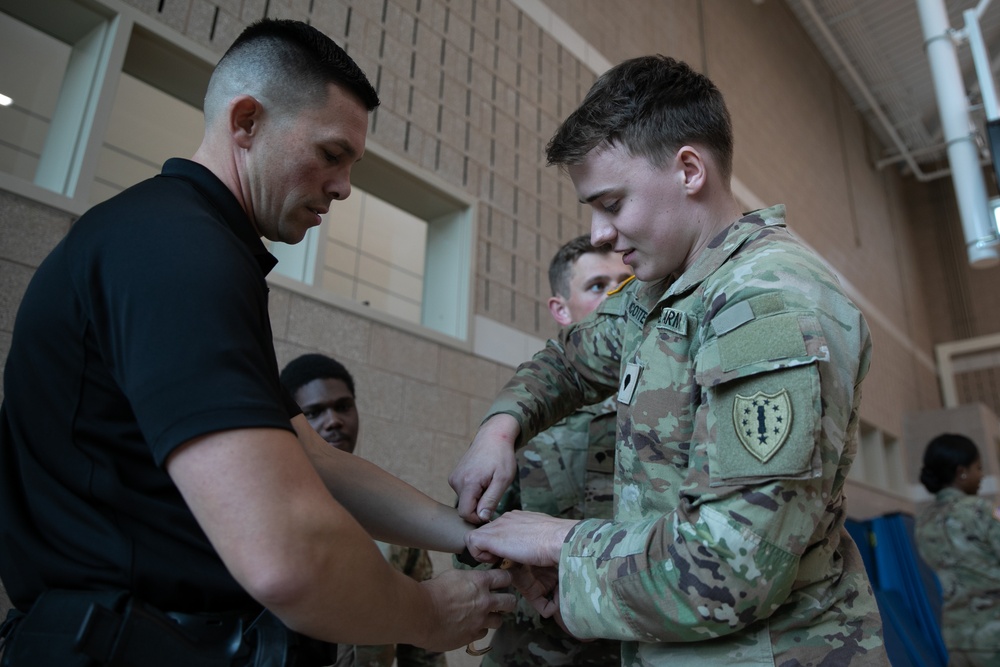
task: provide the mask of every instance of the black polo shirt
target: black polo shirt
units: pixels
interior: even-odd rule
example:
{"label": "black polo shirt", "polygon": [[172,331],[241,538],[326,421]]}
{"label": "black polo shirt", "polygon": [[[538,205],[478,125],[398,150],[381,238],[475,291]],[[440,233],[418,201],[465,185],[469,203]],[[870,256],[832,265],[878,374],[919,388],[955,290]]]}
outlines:
{"label": "black polo shirt", "polygon": [[25,294],[17,316],[4,377],[5,398],[0,414],[0,576],[15,606],[26,609],[45,588],[122,588],[163,609],[179,611],[222,611],[256,606],[227,571],[163,468],[171,451],[194,437],[221,430],[252,427],[291,428],[289,418],[299,410],[280,385],[268,314],[265,275],[275,264],[233,194],[208,169],[188,160],[170,159],[160,174],[87,211],[39,267]]}

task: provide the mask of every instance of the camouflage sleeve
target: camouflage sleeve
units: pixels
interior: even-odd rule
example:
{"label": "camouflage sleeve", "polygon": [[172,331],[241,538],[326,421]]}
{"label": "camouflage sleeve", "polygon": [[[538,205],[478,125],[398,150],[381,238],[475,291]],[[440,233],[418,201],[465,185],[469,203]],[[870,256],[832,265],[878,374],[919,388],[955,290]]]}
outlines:
{"label": "camouflage sleeve", "polygon": [[419,582],[428,580],[433,578],[433,566],[431,560],[427,551],[422,549],[410,549],[410,553],[403,572],[411,578]]}
{"label": "camouflage sleeve", "polygon": [[638,285],[637,280],[626,289],[609,297],[582,322],[561,331],[559,341],[551,340],[529,361],[521,365],[502,390],[487,413],[486,419],[500,413],[510,414],[518,421],[521,429],[517,447],[523,446],[527,441],[581,407],[599,402],[612,394],[617,387],[620,370],[622,331],[624,322],[625,294]]}
{"label": "camouflage sleeve", "polygon": [[[433,578],[433,566],[429,554],[426,550],[407,547],[401,547],[393,545],[390,551],[390,563],[397,569],[416,581],[421,582]],[[404,644],[396,645],[395,655],[397,667],[446,667],[446,660],[444,654],[429,651],[422,648]]]}
{"label": "camouflage sleeve", "polygon": [[984,541],[988,550],[991,551],[997,565],[994,573],[998,575],[998,579],[1000,579],[1000,507],[990,499],[982,497],[979,498],[980,512],[977,524],[984,526]]}
{"label": "camouflage sleeve", "polygon": [[[641,469],[643,477],[621,485],[617,521],[585,520],[575,527],[564,544],[560,562],[560,602],[568,628],[574,635],[646,642],[688,642],[732,634],[774,613],[803,582],[816,582],[817,604],[828,581],[840,576],[830,570],[841,535],[843,467],[845,443],[853,440],[857,426],[858,385],[867,370],[870,341],[862,316],[837,289],[799,303],[793,294],[757,301],[755,314],[772,307],[775,311],[735,329],[703,323],[699,333],[703,340],[697,360],[646,357],[646,373],[661,372],[675,378],[694,370],[691,384],[664,382],[633,408],[631,426],[657,406],[690,403],[689,409],[657,415],[657,434],[683,433],[688,454],[683,461],[648,461],[640,440],[617,453],[619,470]],[[707,321],[735,308],[751,313],[737,288]],[[748,427],[741,426],[744,408],[752,418]],[[824,282],[803,287],[824,292]],[[689,428],[674,426],[689,418]]]}

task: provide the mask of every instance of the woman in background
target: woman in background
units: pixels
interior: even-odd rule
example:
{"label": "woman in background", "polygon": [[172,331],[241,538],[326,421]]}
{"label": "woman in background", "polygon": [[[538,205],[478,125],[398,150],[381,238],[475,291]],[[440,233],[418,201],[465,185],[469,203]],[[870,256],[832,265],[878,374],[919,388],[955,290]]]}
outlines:
{"label": "woman in background", "polygon": [[983,467],[977,447],[968,437],[944,433],[930,441],[925,452],[919,481],[935,496],[933,503],[922,512],[916,523],[916,543],[921,556],[936,572],[940,580],[943,596],[942,635],[950,657],[949,667],[1000,666],[1000,512],[990,498],[976,496],[983,476]]}

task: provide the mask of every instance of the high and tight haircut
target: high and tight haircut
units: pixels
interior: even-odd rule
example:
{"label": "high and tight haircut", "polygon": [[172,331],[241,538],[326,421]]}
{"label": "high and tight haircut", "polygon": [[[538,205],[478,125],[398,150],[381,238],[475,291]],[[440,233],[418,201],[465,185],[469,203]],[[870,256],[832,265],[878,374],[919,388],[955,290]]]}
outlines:
{"label": "high and tight haircut", "polygon": [[627,60],[615,66],[597,79],[578,108],[564,121],[546,147],[547,163],[563,167],[581,164],[590,151],[603,145],[619,145],[632,156],[645,158],[658,169],[664,167],[683,145],[701,144],[710,150],[724,180],[728,183],[732,173],[733,135],[731,118],[722,95],[713,82],[683,62],[660,54]]}
{"label": "high and tight haircut", "polygon": [[315,380],[333,379],[343,381],[352,396],[356,396],[353,377],[347,369],[339,362],[325,355],[313,353],[299,356],[287,364],[280,374],[280,381],[293,396],[303,386]]}
{"label": "high and tight haircut", "polygon": [[294,113],[324,104],[328,96],[327,86],[332,83],[340,85],[355,95],[369,112],[380,104],[378,94],[364,73],[351,57],[329,37],[317,29],[300,21],[280,19],[263,19],[248,26],[227,50],[213,72],[205,99],[204,112],[209,122],[223,112],[231,98],[243,94],[253,95],[272,111]]}
{"label": "high and tight haircut", "polygon": [[969,467],[979,459],[980,455],[977,447],[971,439],[963,435],[946,433],[936,437],[929,442],[925,450],[922,468],[920,472],[920,481],[931,494],[936,493],[954,482],[959,466]]}
{"label": "high and tight haircut", "polygon": [[553,296],[570,297],[570,284],[572,269],[576,261],[583,255],[593,253],[605,255],[611,253],[613,248],[609,245],[592,246],[589,235],[581,235],[569,241],[559,249],[550,262],[548,273],[549,281]]}

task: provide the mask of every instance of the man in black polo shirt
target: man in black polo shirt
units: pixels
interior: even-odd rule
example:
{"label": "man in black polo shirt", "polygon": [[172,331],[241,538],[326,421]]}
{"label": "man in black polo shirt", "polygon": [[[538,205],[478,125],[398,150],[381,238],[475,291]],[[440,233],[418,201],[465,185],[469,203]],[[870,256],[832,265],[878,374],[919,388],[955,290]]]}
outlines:
{"label": "man in black polo shirt", "polygon": [[[350,168],[364,150],[369,112],[379,104],[377,94],[356,64],[325,35],[299,22],[266,20],[249,27],[219,62],[205,98],[206,136],[192,160],[170,159],[159,174],[85,213],[38,269],[20,305],[5,372],[5,398],[0,415],[0,575],[19,615],[8,642],[3,665],[236,664],[228,653],[291,657],[268,664],[325,664],[322,657],[308,658],[301,635],[329,642],[411,644],[441,651],[469,643],[500,623],[498,612],[513,610],[513,596],[492,591],[511,584],[508,572],[449,572],[421,585],[390,568],[369,536],[423,548],[460,552],[469,526],[447,507],[361,459],[331,448],[314,432],[279,382],[268,316],[266,274],[275,263],[260,238],[296,244],[334,201],[348,197]],[[242,646],[197,627],[205,615],[251,638]],[[271,629],[262,607],[281,620]]]}

